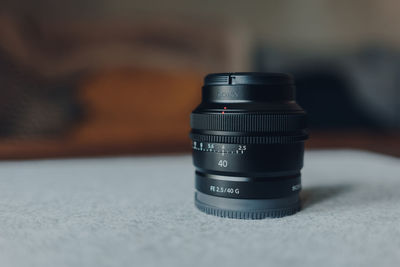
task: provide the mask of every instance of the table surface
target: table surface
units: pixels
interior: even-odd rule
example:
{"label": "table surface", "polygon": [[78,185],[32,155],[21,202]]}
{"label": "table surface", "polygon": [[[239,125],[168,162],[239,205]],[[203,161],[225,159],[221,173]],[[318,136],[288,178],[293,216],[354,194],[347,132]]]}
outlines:
{"label": "table surface", "polygon": [[220,218],[204,214],[195,209],[193,203],[193,169],[190,156],[101,158],[90,159],[21,161],[0,162],[0,266],[177,266],[344,266],[398,266],[400,259],[400,159],[361,151],[343,150],[306,151],[303,175],[303,210],[292,216],[276,219],[254,220],[240,220]]}

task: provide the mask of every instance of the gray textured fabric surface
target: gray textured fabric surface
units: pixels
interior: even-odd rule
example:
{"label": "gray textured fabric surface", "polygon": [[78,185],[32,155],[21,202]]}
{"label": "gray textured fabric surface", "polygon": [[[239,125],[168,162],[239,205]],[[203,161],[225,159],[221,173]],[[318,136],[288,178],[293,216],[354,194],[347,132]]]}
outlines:
{"label": "gray textured fabric surface", "polygon": [[0,266],[213,266],[400,266],[400,159],[359,151],[313,151],[306,154],[303,176],[303,210],[295,215],[279,219],[267,219],[259,221],[250,221],[219,218],[200,213],[193,207],[193,170],[190,156],[147,157],[11,162],[0,162]]}

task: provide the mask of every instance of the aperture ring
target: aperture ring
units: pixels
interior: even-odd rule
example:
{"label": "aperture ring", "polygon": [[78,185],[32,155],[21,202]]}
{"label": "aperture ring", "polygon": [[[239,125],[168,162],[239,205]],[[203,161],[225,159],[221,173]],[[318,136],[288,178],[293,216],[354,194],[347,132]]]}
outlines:
{"label": "aperture ring", "polygon": [[255,114],[217,113],[191,113],[191,129],[202,130],[227,131],[244,132],[285,132],[302,130],[306,128],[306,114]]}
{"label": "aperture ring", "polygon": [[234,136],[214,135],[210,135],[198,134],[190,133],[190,137],[193,141],[204,142],[217,143],[240,144],[289,144],[306,140],[309,136],[307,134],[291,136]]}

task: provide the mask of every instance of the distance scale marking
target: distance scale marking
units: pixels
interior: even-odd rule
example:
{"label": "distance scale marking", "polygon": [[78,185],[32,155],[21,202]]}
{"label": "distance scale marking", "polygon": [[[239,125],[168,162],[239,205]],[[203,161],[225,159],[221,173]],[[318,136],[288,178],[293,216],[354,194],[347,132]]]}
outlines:
{"label": "distance scale marking", "polygon": [[222,156],[226,154],[244,154],[247,149],[247,145],[237,144],[230,144],[210,143],[204,142],[192,141],[192,146],[193,150],[205,152],[218,153],[222,155]]}

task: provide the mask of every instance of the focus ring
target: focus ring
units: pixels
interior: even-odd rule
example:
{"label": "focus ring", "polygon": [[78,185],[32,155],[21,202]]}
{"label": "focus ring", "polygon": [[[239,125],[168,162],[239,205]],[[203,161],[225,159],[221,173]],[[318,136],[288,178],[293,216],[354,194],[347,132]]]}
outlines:
{"label": "focus ring", "polygon": [[191,125],[192,129],[201,130],[227,131],[240,132],[285,132],[302,130],[306,128],[306,114],[226,114],[206,113],[202,114],[198,113],[191,113]]}
{"label": "focus ring", "polygon": [[304,141],[308,138],[307,134],[292,136],[233,136],[213,135],[195,134],[191,133],[190,136],[193,141],[204,142],[217,143],[240,144],[287,144]]}

